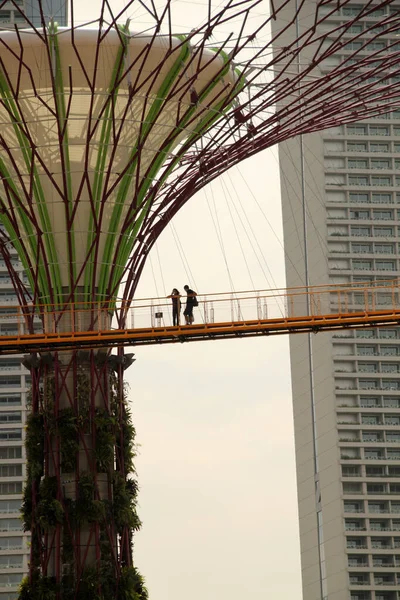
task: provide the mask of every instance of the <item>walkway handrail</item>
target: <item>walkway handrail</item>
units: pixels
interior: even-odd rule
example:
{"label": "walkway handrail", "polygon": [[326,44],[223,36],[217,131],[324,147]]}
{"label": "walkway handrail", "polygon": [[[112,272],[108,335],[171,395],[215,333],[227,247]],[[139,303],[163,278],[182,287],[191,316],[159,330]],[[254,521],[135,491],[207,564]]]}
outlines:
{"label": "walkway handrail", "polygon": [[[264,290],[206,294],[197,295],[198,307],[194,308],[194,320],[204,325],[216,323],[237,323],[265,321],[276,319],[310,319],[316,316],[330,318],[334,315],[346,315],[354,313],[367,313],[378,310],[393,311],[400,309],[400,279],[362,283],[314,286],[307,289],[302,287],[273,290]],[[37,305],[15,306],[8,304],[0,306],[0,336],[13,335],[26,335],[38,333],[65,334],[85,331],[100,332],[115,330],[169,327],[185,323],[184,312],[186,296],[181,296],[182,310],[178,315],[178,324],[172,313],[172,302],[170,297],[164,297],[145,299],[133,299],[129,304],[123,299],[111,304],[79,301],[74,303],[55,305]]]}
{"label": "walkway handrail", "polygon": [[[339,297],[352,293],[363,293],[399,291],[400,287],[400,278],[381,280],[373,282],[361,282],[341,284],[323,284],[309,287],[301,286],[289,288],[264,289],[222,292],[214,292],[197,295],[198,302],[202,304],[211,300],[219,303],[233,300],[240,301],[260,299],[301,298],[316,296],[322,297],[327,294],[335,294]],[[151,306],[171,306],[170,296],[156,297],[134,298],[128,302],[126,299],[121,298],[114,302],[98,301],[94,302],[82,301],[54,304],[28,304],[21,306],[11,305],[15,310],[15,314],[40,314],[53,312],[58,313],[64,310],[71,310],[74,306],[76,311],[83,312],[97,310],[119,311],[129,304],[132,308],[147,308]],[[0,312],[4,309],[10,310],[10,304],[0,305]],[[185,304],[186,296],[184,293],[181,297],[181,302]]]}

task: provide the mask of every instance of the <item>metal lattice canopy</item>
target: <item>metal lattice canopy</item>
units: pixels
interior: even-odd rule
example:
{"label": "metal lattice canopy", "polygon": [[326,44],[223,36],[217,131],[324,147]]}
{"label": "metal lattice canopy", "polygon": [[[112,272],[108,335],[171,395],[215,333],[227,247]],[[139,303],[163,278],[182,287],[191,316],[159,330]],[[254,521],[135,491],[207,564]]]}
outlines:
{"label": "metal lattice canopy", "polygon": [[6,195],[7,213],[3,218],[11,238],[32,275],[37,265],[37,283],[42,301],[60,302],[66,292],[82,288],[86,299],[107,298],[111,290],[116,290],[138,232],[153,200],[150,189],[167,160],[171,160],[180,144],[195,139],[227,108],[237,80],[224,53],[206,50],[200,54],[192,51],[184,39],[160,36],[155,38],[131,34],[123,27],[109,30],[103,35],[92,29],[58,31],[51,26],[43,37],[29,32],[6,32],[1,37],[8,51],[2,53],[0,81],[3,100],[0,114],[3,149],[0,166]]}
{"label": "metal lattice canopy", "polygon": [[[40,1],[42,28],[0,31],[0,217],[27,270],[34,301],[54,304],[71,300],[114,301],[122,278],[126,278],[125,298],[132,297],[151,246],[180,207],[202,187],[239,161],[290,137],[388,112],[398,106],[400,91],[399,49],[397,43],[376,44],[379,39],[400,29],[400,11],[390,9],[392,1],[368,2],[354,10],[348,0],[303,2],[288,0],[279,3],[245,0],[214,9],[211,0],[205,3],[205,23],[181,35],[173,35],[174,2],[166,0],[157,7],[137,0],[128,3],[122,14],[114,16],[107,2],[102,2],[100,18],[87,28],[74,24],[74,5],[70,3],[71,27],[59,30],[54,20],[47,21]],[[125,18],[140,7],[152,22],[144,34],[131,31]],[[27,294],[13,273],[21,297]],[[276,17],[287,25],[277,31]],[[126,25],[117,25],[124,16]]]}

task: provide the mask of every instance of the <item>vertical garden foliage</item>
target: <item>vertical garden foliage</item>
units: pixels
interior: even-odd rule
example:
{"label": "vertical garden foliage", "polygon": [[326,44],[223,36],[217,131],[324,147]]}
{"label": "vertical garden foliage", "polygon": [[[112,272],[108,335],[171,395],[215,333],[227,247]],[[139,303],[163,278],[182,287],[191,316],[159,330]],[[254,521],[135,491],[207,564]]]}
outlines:
{"label": "vertical garden foliage", "polygon": [[[122,552],[122,539],[127,537],[130,551],[133,533],[139,529],[141,524],[136,511],[138,487],[135,477],[134,461],[135,455],[135,430],[127,403],[126,391],[120,388],[121,383],[115,374],[109,375],[109,410],[96,408],[93,415],[89,415],[90,382],[86,372],[78,372],[76,381],[77,409],[67,408],[59,410],[56,418],[54,408],[55,394],[54,377],[48,377],[44,389],[41,393],[38,412],[31,412],[27,420],[26,432],[27,478],[22,507],[22,517],[25,531],[31,532],[31,561],[36,561],[40,554],[39,550],[45,535],[52,535],[57,528],[61,528],[62,542],[62,578],[58,583],[54,577],[48,577],[39,562],[34,563],[30,581],[25,577],[20,588],[20,600],[146,600],[148,596],[143,579],[128,557],[124,557],[120,571],[115,570],[115,552]],[[74,548],[74,534],[84,522],[98,526],[100,534],[100,559],[80,572],[78,582]],[[45,441],[46,436],[59,440],[59,456],[62,478],[77,478],[77,500],[60,496],[57,477],[49,476],[49,470],[46,466]],[[89,432],[94,427],[96,443],[93,451],[96,472],[78,471],[77,458],[80,448],[80,434]],[[112,501],[100,498],[96,489],[96,473],[107,473],[112,487]],[[111,540],[106,526],[113,522],[118,542]]]}

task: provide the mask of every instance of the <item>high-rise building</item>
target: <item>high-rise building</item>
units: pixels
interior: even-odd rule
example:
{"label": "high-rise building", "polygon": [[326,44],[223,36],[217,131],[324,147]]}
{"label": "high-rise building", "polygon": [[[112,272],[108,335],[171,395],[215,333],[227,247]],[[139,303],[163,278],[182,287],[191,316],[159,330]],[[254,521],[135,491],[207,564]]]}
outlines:
{"label": "high-rise building", "polygon": [[[400,600],[400,328],[389,327],[304,336],[291,336],[290,343],[303,587],[303,600]],[[400,114],[400,110],[375,118],[292,139],[279,146],[287,286],[299,286],[387,280],[398,277],[400,264]],[[358,14],[368,0],[358,0],[337,10],[337,3],[323,3],[322,11],[336,10],[323,25],[325,34]],[[348,30],[349,38],[387,16],[400,13],[400,3],[393,2],[356,22]],[[330,69],[363,45],[363,41],[351,41],[322,65],[321,69]],[[399,41],[396,34],[386,35],[383,27],[380,34],[366,49],[365,56]],[[309,16],[298,23],[299,34],[313,25],[316,10],[309,10]],[[349,310],[364,304],[364,294],[355,294]],[[299,59],[299,70],[310,60],[306,49]],[[293,16],[293,3],[288,6],[287,23]],[[277,28],[283,25],[286,16],[280,13]],[[308,0],[307,4],[314,8],[317,0]],[[393,302],[388,293],[387,303]]]}
{"label": "high-rise building", "polygon": [[[22,356],[0,357],[0,600],[15,600],[18,596],[18,588],[22,578],[27,572],[29,556],[29,535],[22,530],[22,522],[20,518],[20,511],[25,475],[24,425],[26,420],[27,401],[29,396],[30,376],[27,370],[21,364]],[[18,333],[18,323],[11,313],[15,313],[15,308],[11,310],[6,307],[17,306],[17,300],[4,261],[0,259],[0,335]],[[40,26],[41,20],[38,0],[16,0],[14,4],[5,4],[0,11],[0,29],[12,27],[28,27],[27,22],[15,5],[16,3],[35,26]],[[67,24],[67,2],[59,0],[47,0],[43,5],[46,19],[53,17],[55,22],[62,26]],[[22,265],[15,250],[10,249],[12,260],[22,274]]]}
{"label": "high-rise building", "polygon": [[[42,21],[38,0],[14,0],[14,2],[3,5],[0,11],[0,28],[7,28],[11,26],[27,27],[27,21],[22,13],[24,13],[29,21],[36,27],[40,26]],[[42,8],[46,22],[52,18],[61,26],[67,25],[67,12],[68,2],[64,0],[48,0],[42,3]]]}

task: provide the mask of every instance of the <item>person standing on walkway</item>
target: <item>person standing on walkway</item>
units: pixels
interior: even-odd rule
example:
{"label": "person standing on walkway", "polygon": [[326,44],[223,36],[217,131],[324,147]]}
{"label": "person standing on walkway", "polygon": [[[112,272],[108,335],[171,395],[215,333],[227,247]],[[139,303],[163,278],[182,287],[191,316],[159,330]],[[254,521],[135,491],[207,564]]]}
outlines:
{"label": "person standing on walkway", "polygon": [[167,297],[172,299],[172,314],[173,326],[179,326],[180,324],[181,302],[181,297],[180,293],[178,289],[174,288],[171,293],[171,295]]}
{"label": "person standing on walkway", "polygon": [[187,295],[186,304],[184,314],[187,325],[194,323],[193,310],[194,307],[198,306],[197,294],[194,290],[190,289],[188,285],[184,285],[184,289]]}

